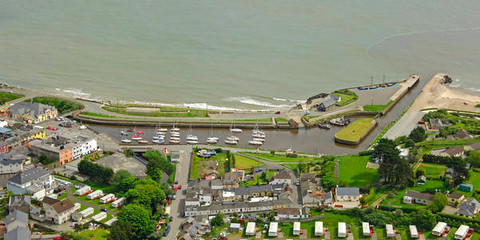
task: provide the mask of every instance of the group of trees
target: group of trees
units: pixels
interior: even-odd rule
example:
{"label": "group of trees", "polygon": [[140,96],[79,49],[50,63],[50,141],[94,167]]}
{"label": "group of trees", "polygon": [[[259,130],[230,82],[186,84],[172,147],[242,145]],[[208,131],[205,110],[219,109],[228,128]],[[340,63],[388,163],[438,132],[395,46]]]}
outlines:
{"label": "group of trees", "polygon": [[381,139],[375,147],[373,153],[373,157],[381,161],[379,169],[379,176],[384,179],[385,183],[393,183],[397,185],[406,186],[413,177],[413,172],[409,165],[407,161],[399,156],[399,151],[396,147],[394,141],[387,139]]}
{"label": "group of trees", "polygon": [[30,100],[26,100],[29,101],[36,102],[48,105],[54,106],[58,111],[61,114],[81,109],[84,107],[83,105],[75,102],[57,98],[47,97],[36,97]]}
{"label": "group of trees", "polygon": [[155,230],[155,222],[151,218],[151,213],[147,210],[141,206],[137,204],[130,204],[123,207],[121,213],[118,218],[118,221],[110,231],[109,240],[130,240],[147,239],[150,234]]}
{"label": "group of trees", "polygon": [[[410,145],[412,144],[412,141],[416,143],[416,142],[420,142],[426,139],[426,133],[424,128],[422,127],[417,127],[411,131],[408,137],[411,141],[409,142],[408,143]],[[407,144],[407,142],[405,143],[406,144]],[[414,147],[414,144],[413,145]]]}
{"label": "group of trees", "polygon": [[173,174],[175,171],[175,165],[171,164],[159,151],[148,151],[143,155],[148,159],[147,170],[147,175],[157,182],[161,180],[163,176],[163,172],[164,172],[169,175]]}
{"label": "group of trees", "polygon": [[324,186],[326,189],[330,189],[336,186],[337,184],[337,180],[335,172],[336,166],[335,157],[331,156],[328,156],[324,158],[323,168],[322,177],[322,182]]}
{"label": "group of trees", "polygon": [[460,184],[464,181],[468,179],[470,175],[469,171],[467,168],[467,161],[461,158],[457,157],[439,156],[427,154],[423,156],[423,162],[430,163],[434,163],[443,164],[450,168],[452,168],[454,171],[452,178],[453,178],[453,183],[455,186]]}
{"label": "group of trees", "polygon": [[448,199],[446,195],[441,193],[436,193],[434,199],[434,201],[429,204],[427,208],[433,212],[441,212],[445,207],[448,203]]}
{"label": "group of trees", "polygon": [[78,168],[79,172],[88,176],[93,180],[99,182],[105,183],[109,183],[111,180],[114,174],[113,170],[109,168],[100,165],[89,161],[87,160],[81,160],[79,164],[78,163]]}

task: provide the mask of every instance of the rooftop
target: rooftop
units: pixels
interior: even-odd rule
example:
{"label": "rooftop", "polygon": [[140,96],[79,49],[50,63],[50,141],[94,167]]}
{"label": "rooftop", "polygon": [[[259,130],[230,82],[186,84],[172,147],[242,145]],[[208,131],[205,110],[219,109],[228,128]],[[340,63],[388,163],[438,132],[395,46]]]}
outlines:
{"label": "rooftop", "polygon": [[39,167],[35,168],[29,169],[22,173],[18,174],[13,177],[9,179],[9,181],[18,184],[24,184],[42,177],[49,175],[49,173],[45,170],[42,168]]}
{"label": "rooftop", "polygon": [[337,188],[336,189],[336,195],[339,196],[356,196],[360,195],[359,190],[359,188],[351,187],[339,187]]}

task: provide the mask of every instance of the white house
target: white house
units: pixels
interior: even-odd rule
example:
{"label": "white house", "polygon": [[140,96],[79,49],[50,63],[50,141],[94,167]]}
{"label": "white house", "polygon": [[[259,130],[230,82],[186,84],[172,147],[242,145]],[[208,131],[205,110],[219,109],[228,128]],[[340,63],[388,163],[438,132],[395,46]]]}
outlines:
{"label": "white house", "polygon": [[23,171],[23,165],[21,160],[20,160],[1,159],[0,160],[0,174],[19,173],[17,172]]}
{"label": "white house", "polygon": [[77,159],[83,156],[91,153],[96,151],[98,149],[97,140],[94,138],[90,138],[92,139],[88,139],[74,140],[75,145],[72,148],[73,159]]}
{"label": "white house", "polygon": [[65,199],[61,201],[47,197],[45,197],[42,202],[43,203],[43,207],[45,211],[45,216],[50,220],[55,223],[60,225],[64,223],[71,218],[72,215],[75,211],[75,206],[69,199]]}
{"label": "white house", "polygon": [[291,185],[292,184],[292,180],[290,175],[287,171],[283,170],[282,170],[278,172],[277,172],[269,183],[270,185],[285,184]]}
{"label": "white house", "polygon": [[49,173],[49,172],[39,167],[35,168],[29,169],[22,173],[17,174],[8,180],[7,186],[9,191],[16,195],[20,195],[28,193],[31,193],[33,198],[41,200],[47,195],[52,194],[54,187],[54,179]]}

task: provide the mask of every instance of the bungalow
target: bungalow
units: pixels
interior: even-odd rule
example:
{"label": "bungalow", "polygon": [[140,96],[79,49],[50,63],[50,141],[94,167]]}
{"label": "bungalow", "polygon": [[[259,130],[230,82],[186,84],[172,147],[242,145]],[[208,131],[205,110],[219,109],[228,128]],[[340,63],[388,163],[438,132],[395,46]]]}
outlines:
{"label": "bungalow", "polygon": [[462,157],[464,155],[465,151],[462,146],[456,146],[448,148],[447,148],[444,153],[451,157]]}
{"label": "bungalow", "polygon": [[256,185],[252,186],[246,187],[241,187],[234,189],[234,196],[236,196],[236,199],[246,199],[250,197],[262,197],[270,195],[270,194],[273,195],[273,190],[272,185],[262,185],[254,186]]}
{"label": "bungalow", "polygon": [[316,181],[315,174],[313,173],[301,173],[300,176],[300,181],[306,181],[315,183]]}
{"label": "bungalow", "polygon": [[306,207],[318,207],[320,203],[320,191],[317,190],[317,186],[313,183],[308,181],[302,181],[300,186],[302,197],[303,206]]}
{"label": "bungalow", "polygon": [[279,218],[282,219],[299,219],[308,217],[308,214],[302,214],[302,209],[298,208],[281,208],[276,210],[277,213]]}
{"label": "bungalow", "polygon": [[438,131],[442,129],[451,125],[447,120],[443,119],[435,118],[431,118],[429,121],[429,128],[427,128],[431,131]]}
{"label": "bungalow", "polygon": [[467,199],[460,205],[459,209],[456,214],[462,216],[472,218],[476,216],[480,211],[480,203],[475,199]]}
{"label": "bungalow", "polygon": [[419,204],[426,205],[433,201],[434,199],[434,195],[429,193],[422,193],[418,191],[411,190],[407,190],[403,198],[403,202],[407,204],[415,204],[413,203]]}
{"label": "bungalow", "polygon": [[336,195],[335,196],[335,201],[338,202],[359,202],[360,196],[359,188],[351,187],[337,187],[335,190]]}
{"label": "bungalow", "polygon": [[469,134],[466,130],[462,129],[458,131],[454,134],[455,139],[473,139],[473,136]]}

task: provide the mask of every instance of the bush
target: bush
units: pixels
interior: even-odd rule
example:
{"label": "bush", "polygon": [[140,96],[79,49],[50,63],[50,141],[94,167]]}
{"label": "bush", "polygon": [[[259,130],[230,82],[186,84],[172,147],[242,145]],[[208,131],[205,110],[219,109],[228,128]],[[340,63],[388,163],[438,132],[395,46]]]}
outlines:
{"label": "bush", "polygon": [[101,165],[91,162],[87,160],[80,160],[82,161],[78,164],[78,168],[79,172],[88,176],[93,180],[98,182],[109,183],[111,180],[114,174],[113,170],[109,168],[101,166]]}
{"label": "bush", "polygon": [[63,99],[48,97],[36,97],[28,101],[36,102],[40,103],[53,106],[58,110],[59,114],[61,114],[77,110],[83,109],[84,107],[83,105],[76,102],[70,101]]}

